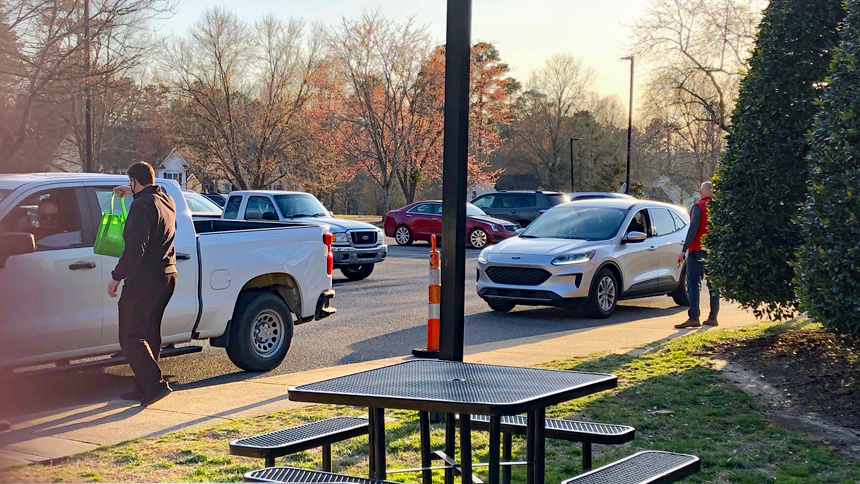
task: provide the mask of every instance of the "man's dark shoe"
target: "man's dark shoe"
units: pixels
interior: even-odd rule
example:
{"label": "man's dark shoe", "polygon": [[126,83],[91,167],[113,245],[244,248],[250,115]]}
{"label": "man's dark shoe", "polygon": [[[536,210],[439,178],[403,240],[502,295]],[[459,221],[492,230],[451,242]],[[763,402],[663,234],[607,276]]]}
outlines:
{"label": "man's dark shoe", "polygon": [[696,319],[688,319],[683,323],[675,325],[674,328],[679,329],[692,328],[696,328],[701,326],[700,320]]}
{"label": "man's dark shoe", "polygon": [[141,403],[140,403],[142,407],[147,407],[162,399],[171,393],[172,390],[166,382],[162,382],[155,387],[149,391],[145,392],[141,399]]}
{"label": "man's dark shoe", "polygon": [[707,318],[703,323],[704,325],[713,326],[718,326],[718,322],[716,318]]}
{"label": "man's dark shoe", "polygon": [[7,431],[11,429],[11,423],[5,420],[0,420],[0,431]]}
{"label": "man's dark shoe", "polygon": [[133,390],[131,391],[122,393],[119,397],[123,400],[134,401],[140,401],[141,399],[140,394],[137,390]]}

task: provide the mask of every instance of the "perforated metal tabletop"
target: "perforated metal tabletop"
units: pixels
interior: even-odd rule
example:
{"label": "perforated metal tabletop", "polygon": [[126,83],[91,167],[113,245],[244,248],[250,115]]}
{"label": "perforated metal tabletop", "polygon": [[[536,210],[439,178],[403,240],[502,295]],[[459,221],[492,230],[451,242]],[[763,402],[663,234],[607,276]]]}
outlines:
{"label": "perforated metal tabletop", "polygon": [[510,415],[548,406],[617,386],[617,377],[607,374],[489,365],[441,360],[411,360],[402,363],[299,386],[289,389],[289,399],[298,401],[433,411],[449,413],[473,413],[487,415]]}

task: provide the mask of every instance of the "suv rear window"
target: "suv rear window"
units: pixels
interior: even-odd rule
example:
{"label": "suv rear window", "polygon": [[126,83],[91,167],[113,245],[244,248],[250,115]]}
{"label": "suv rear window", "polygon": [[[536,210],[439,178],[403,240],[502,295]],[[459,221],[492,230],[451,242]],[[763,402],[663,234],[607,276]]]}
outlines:
{"label": "suv rear window", "polygon": [[570,201],[568,196],[563,194],[546,194],[550,204],[553,206]]}

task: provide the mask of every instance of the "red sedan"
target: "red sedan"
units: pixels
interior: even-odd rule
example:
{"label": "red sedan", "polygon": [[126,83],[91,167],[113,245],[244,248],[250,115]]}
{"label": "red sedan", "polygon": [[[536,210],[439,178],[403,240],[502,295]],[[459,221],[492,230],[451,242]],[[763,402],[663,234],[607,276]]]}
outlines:
{"label": "red sedan", "polygon": [[[399,209],[388,212],[385,219],[384,230],[386,235],[394,238],[399,245],[409,245],[415,240],[430,240],[431,235],[435,234],[440,241],[442,229],[442,201],[422,201],[405,206]],[[466,207],[466,220],[467,242],[473,248],[484,248],[487,244],[494,243],[515,236],[520,228],[519,224],[509,221],[488,216],[479,208],[467,202]]]}

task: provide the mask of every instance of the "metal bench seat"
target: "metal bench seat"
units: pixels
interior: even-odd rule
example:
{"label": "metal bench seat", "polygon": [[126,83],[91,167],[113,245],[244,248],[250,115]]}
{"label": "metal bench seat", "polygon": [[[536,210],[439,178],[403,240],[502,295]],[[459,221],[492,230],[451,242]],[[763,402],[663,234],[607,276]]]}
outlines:
{"label": "metal bench seat", "polygon": [[[635,435],[635,428],[629,426],[578,421],[552,418],[546,418],[545,423],[545,437],[583,443],[582,456],[583,470],[590,470],[592,466],[592,451],[591,444],[616,445],[632,441]],[[503,446],[504,459],[510,459],[511,451],[510,434],[525,435],[527,428],[527,418],[516,414],[515,416],[502,416],[501,421],[501,431],[504,437]],[[473,429],[488,431],[489,427],[490,417],[485,415],[471,415],[471,424]]]}
{"label": "metal bench seat", "polygon": [[264,458],[266,467],[274,467],[275,458],[321,446],[323,450],[323,470],[331,472],[331,444],[351,438],[368,434],[369,424],[367,418],[353,417],[335,417],[329,419],[312,422],[280,430],[232,441],[229,445],[231,454],[246,457]]}
{"label": "metal bench seat", "polygon": [[357,477],[327,472],[289,467],[271,467],[247,472],[244,476],[244,482],[266,482],[296,484],[316,483],[325,484],[400,484],[396,482]]}
{"label": "metal bench seat", "polygon": [[695,473],[700,470],[700,461],[698,457],[691,455],[658,451],[643,451],[602,467],[563,481],[562,484],[664,484],[678,481]]}

